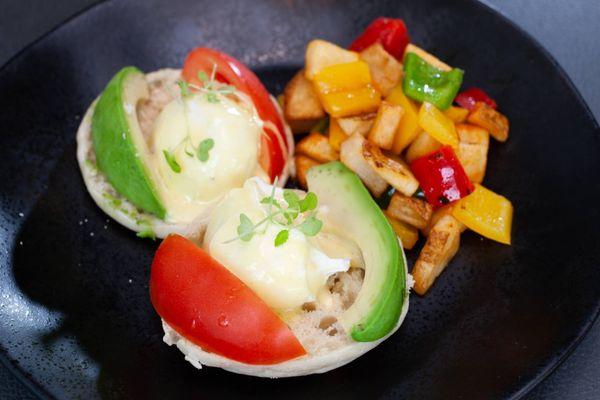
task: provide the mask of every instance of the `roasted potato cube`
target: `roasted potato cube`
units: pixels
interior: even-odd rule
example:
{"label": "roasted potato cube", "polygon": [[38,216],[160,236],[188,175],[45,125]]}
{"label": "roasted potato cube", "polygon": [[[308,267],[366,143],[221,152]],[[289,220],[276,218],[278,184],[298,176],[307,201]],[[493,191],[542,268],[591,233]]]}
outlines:
{"label": "roasted potato cube", "polygon": [[465,122],[468,116],[469,112],[469,110],[461,107],[454,106],[450,106],[449,108],[444,111],[444,114],[454,122],[456,123],[460,123]]}
{"label": "roasted potato cube", "polygon": [[468,116],[467,121],[473,124],[481,127],[487,130],[494,139],[504,143],[508,138],[509,132],[509,122],[506,117],[483,102],[477,102],[475,106]]}
{"label": "roasted potato cube", "polygon": [[340,127],[346,135],[350,136],[354,134],[354,133],[358,133],[364,136],[369,132],[373,125],[376,117],[376,113],[369,113],[351,117],[339,118],[337,120]]}
{"label": "roasted potato cube", "polygon": [[411,43],[405,48],[405,54],[411,52],[415,54],[424,60],[429,64],[443,71],[449,71],[453,69],[451,67],[440,60],[436,57],[422,49]]}
{"label": "roasted potato cube", "polygon": [[372,193],[375,197],[379,197],[386,189],[388,185],[386,181],[377,174],[363,156],[363,145],[367,140],[357,132],[341,144],[340,158],[342,162],[359,176],[365,185]]}
{"label": "roasted potato cube", "polygon": [[383,149],[387,150],[391,150],[393,145],[394,137],[404,112],[403,107],[384,101],[382,101],[377,113],[373,126],[368,135],[368,139]]}
{"label": "roasted potato cube", "polygon": [[418,182],[407,165],[399,159],[394,159],[383,154],[381,150],[374,144],[368,140],[364,140],[362,150],[362,156],[377,174],[398,191],[408,196],[410,196],[415,193],[419,186]]}
{"label": "roasted potato cube", "polygon": [[417,229],[407,224],[392,217],[385,213],[386,216],[389,222],[396,234],[400,238],[402,245],[402,247],[409,250],[412,249],[418,240],[419,236]]}
{"label": "roasted potato cube", "polygon": [[402,64],[386,51],[381,44],[377,42],[364,50],[360,54],[360,58],[368,64],[373,82],[374,86],[386,97],[399,81],[402,73]]}
{"label": "roasted potato cube", "polygon": [[[440,208],[434,211],[427,227],[421,230],[424,236],[428,236],[432,228],[443,216],[448,215],[452,215],[453,208],[455,205],[455,203],[451,203]],[[457,221],[459,226],[460,232],[464,232],[466,230],[466,226],[458,221]]]}
{"label": "roasted potato cube", "polygon": [[406,160],[410,163],[416,159],[431,153],[439,149],[443,145],[425,132],[421,132],[412,142],[408,148],[406,154]]}
{"label": "roasted potato cube", "polygon": [[310,80],[312,80],[314,76],[324,68],[332,65],[351,62],[360,60],[358,53],[346,50],[334,44],[320,39],[316,39],[311,41],[308,45],[306,50],[305,59],[306,67],[305,71],[306,77]]}
{"label": "roasted potato cube", "polygon": [[450,215],[444,215],[432,228],[425,244],[413,268],[412,273],[415,282],[413,290],[420,295],[424,295],[432,285],[433,283],[456,253],[460,244],[460,229],[458,221]]}
{"label": "roasted potato cube", "polygon": [[296,147],[296,154],[303,154],[318,161],[323,163],[338,160],[339,158],[339,153],[331,146],[327,137],[317,132],[312,132],[298,143]]}
{"label": "roasted potato cube", "polygon": [[302,187],[306,189],[307,187],[306,174],[309,169],[320,164],[319,162],[314,160],[309,157],[302,155],[296,155],[295,160],[295,175],[298,182]]}
{"label": "roasted potato cube", "polygon": [[317,121],[325,116],[325,112],[321,104],[313,85],[304,75],[304,70],[301,70],[289,81],[284,90],[284,99],[283,103],[284,115],[291,127],[294,133],[307,132]]}
{"label": "roasted potato cube", "polygon": [[412,197],[404,195],[398,192],[395,192],[390,201],[387,211],[389,215],[418,229],[423,229],[427,227],[432,216],[433,210],[431,205],[425,201]]}
{"label": "roasted potato cube", "polygon": [[473,125],[465,124],[456,124],[456,128],[459,138],[459,145],[456,154],[470,180],[476,183],[481,183],[484,178],[486,169],[488,148],[489,148],[489,133],[484,129]]}
{"label": "roasted potato cube", "polygon": [[328,133],[330,146],[331,145],[336,151],[340,151],[341,143],[346,140],[348,136],[341,128],[339,124],[337,119],[333,118],[330,121]]}

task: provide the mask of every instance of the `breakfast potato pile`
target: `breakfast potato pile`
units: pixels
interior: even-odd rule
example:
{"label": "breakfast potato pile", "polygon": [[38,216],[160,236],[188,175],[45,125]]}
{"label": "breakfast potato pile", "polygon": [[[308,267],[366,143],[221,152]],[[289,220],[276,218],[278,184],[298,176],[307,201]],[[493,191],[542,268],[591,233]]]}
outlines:
{"label": "breakfast potato pile", "polygon": [[296,178],[301,186],[306,187],[306,173],[311,167],[338,159],[356,173],[384,209],[384,213],[405,248],[412,249],[422,234],[426,239],[412,271],[415,282],[414,291],[424,295],[459,249],[461,233],[468,228],[487,238],[510,245],[513,207],[508,199],[482,186],[486,170],[490,136],[501,143],[508,139],[510,121],[497,110],[496,102],[480,89],[472,88],[460,92],[464,71],[450,66],[410,42],[407,30],[401,19],[377,18],[347,50],[329,42],[317,39],[308,43],[304,70],[300,70],[287,85],[280,99],[286,119],[295,134],[306,135],[297,143],[295,159]]}

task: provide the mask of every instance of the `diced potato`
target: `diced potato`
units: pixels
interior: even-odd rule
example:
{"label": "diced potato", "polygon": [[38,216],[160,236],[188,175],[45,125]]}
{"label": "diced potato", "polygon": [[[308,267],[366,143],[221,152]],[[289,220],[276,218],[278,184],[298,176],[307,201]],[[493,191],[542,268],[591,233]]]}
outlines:
{"label": "diced potato", "polygon": [[331,146],[327,137],[317,132],[312,132],[298,143],[296,147],[296,154],[303,154],[318,161],[323,163],[338,160],[339,158],[339,153]]}
{"label": "diced potato", "polygon": [[338,119],[332,118],[329,125],[329,133],[328,131],[329,141],[330,145],[337,151],[340,151],[341,143],[346,140],[349,136],[342,130],[338,122]]}
{"label": "diced potato", "polygon": [[284,115],[289,124],[296,122],[296,126],[301,126],[306,129],[305,132],[320,119],[325,117],[325,111],[322,106],[312,83],[304,76],[304,70],[300,70],[288,83],[284,90]]}
{"label": "diced potato", "polygon": [[311,81],[315,75],[324,68],[332,65],[351,62],[359,60],[359,55],[355,52],[349,51],[332,43],[318,39],[314,39],[308,45],[306,51],[305,59],[306,68],[305,72],[306,76]]}
{"label": "diced potato", "polygon": [[456,128],[459,138],[459,146],[456,154],[467,175],[472,182],[477,183],[481,183],[485,176],[487,160],[487,155],[489,147],[489,133],[484,129],[473,125],[465,124],[456,124]]}
{"label": "diced potato", "polygon": [[353,135],[354,133],[358,133],[362,135],[362,136],[366,136],[372,127],[376,117],[376,113],[368,113],[356,116],[350,117],[338,118],[337,120],[341,129],[349,136]]}
{"label": "diced potato", "polygon": [[434,282],[457,252],[460,244],[460,229],[458,221],[450,215],[444,215],[432,228],[425,244],[413,268],[412,273],[415,283],[413,289],[416,293],[423,295],[427,292]]}
{"label": "diced potato", "polygon": [[451,67],[440,60],[436,57],[422,49],[411,43],[406,47],[405,54],[411,52],[417,55],[424,60],[429,64],[443,71],[449,71],[453,69]]}
{"label": "diced potato", "polygon": [[357,89],[340,91],[320,94],[321,102],[328,114],[333,117],[338,118],[373,112],[377,110],[381,102],[381,94],[370,85]]}
{"label": "diced potato", "polygon": [[[421,230],[424,236],[428,236],[432,228],[443,216],[448,215],[452,215],[453,208],[456,203],[451,203],[440,208],[434,211],[432,215],[431,219],[427,227]],[[459,225],[460,233],[464,232],[466,229],[465,225],[457,221]]]}
{"label": "diced potato", "polygon": [[469,113],[469,110],[461,107],[454,106],[450,106],[449,108],[444,111],[443,111],[446,116],[454,122],[456,123],[460,123],[465,122],[467,118]]}
{"label": "diced potato", "polygon": [[509,121],[504,115],[482,102],[477,102],[475,106],[467,118],[468,122],[486,129],[495,139],[501,142],[505,142],[508,138],[509,132]]}
{"label": "diced potato", "polygon": [[293,134],[296,135],[306,133],[310,131],[313,126],[317,123],[318,123],[318,120],[289,120],[287,122],[291,129]]}
{"label": "diced potato", "polygon": [[385,96],[387,96],[400,80],[402,72],[402,64],[394,57],[385,50],[381,44],[377,42],[360,52],[360,58],[368,64],[373,82],[374,86]]}
{"label": "diced potato", "polygon": [[383,100],[380,106],[373,126],[368,135],[368,139],[383,149],[387,150],[391,150],[392,148],[394,137],[398,127],[404,111],[402,107]]}
{"label": "diced potato", "polygon": [[411,163],[416,159],[422,157],[435,151],[442,147],[442,144],[429,135],[427,132],[421,132],[411,144],[406,153],[406,158],[407,162]]}
{"label": "diced potato", "polygon": [[313,77],[313,82],[316,87],[318,92],[322,94],[335,91],[359,89],[371,83],[371,76],[369,68],[366,62],[361,60],[353,62],[333,65],[324,68]]}
{"label": "diced potato", "polygon": [[401,83],[394,88],[386,99],[390,103],[398,105],[403,108],[404,112],[395,135],[392,150],[394,153],[399,154],[413,141],[421,130],[421,129],[418,123],[418,109],[414,102],[403,94]]}
{"label": "diced potato", "polygon": [[458,138],[455,127],[454,122],[444,115],[444,113],[438,109],[432,104],[424,101],[419,111],[418,118],[419,126],[425,131],[442,144],[451,146],[454,148],[458,148]]}
{"label": "diced potato", "polygon": [[419,236],[417,229],[409,225],[390,216],[386,212],[386,216],[389,222],[396,234],[400,239],[402,243],[402,247],[409,250],[412,249],[418,240]]}
{"label": "diced potato", "polygon": [[427,227],[432,216],[433,210],[431,205],[425,201],[395,192],[390,201],[387,211],[389,215],[418,229],[423,229]]}
{"label": "diced potato", "polygon": [[309,157],[302,155],[296,155],[295,160],[296,178],[298,182],[303,188],[307,188],[306,174],[309,169],[320,164],[319,162],[314,160]]}
{"label": "diced potato", "polygon": [[361,135],[356,133],[341,144],[340,158],[342,162],[359,176],[367,188],[372,192],[375,197],[379,197],[387,188],[388,185],[386,181],[378,175],[364,158],[362,154],[363,150],[363,145],[367,140]]}
{"label": "diced potato", "polygon": [[412,173],[409,167],[399,159],[396,160],[386,156],[382,152],[376,145],[368,140],[363,142],[362,152],[362,156],[369,164],[374,171],[389,184],[401,193],[410,196],[416,192],[419,186],[419,183]]}

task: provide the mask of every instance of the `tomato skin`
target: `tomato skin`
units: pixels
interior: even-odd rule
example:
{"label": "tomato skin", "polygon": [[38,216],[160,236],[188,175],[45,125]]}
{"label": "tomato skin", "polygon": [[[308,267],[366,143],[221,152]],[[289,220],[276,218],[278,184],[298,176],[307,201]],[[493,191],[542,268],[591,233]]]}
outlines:
{"label": "tomato skin", "polygon": [[187,55],[182,72],[183,79],[190,83],[201,85],[197,75],[199,71],[204,71],[209,77],[216,64],[216,79],[221,82],[233,85],[239,90],[250,96],[260,118],[264,121],[269,122],[276,127],[277,133],[270,127],[264,127],[265,134],[261,138],[261,153],[259,157],[260,164],[270,177],[271,182],[283,172],[287,159],[289,145],[285,132],[282,118],[265,87],[251,70],[238,60],[226,54],[210,48],[196,48]]}
{"label": "tomato skin", "polygon": [[358,38],[353,41],[349,48],[350,50],[359,52],[377,42],[381,43],[385,50],[401,62],[406,47],[410,41],[408,31],[402,19],[379,17],[372,21]]}
{"label": "tomato skin", "polygon": [[293,333],[265,303],[245,284],[206,252],[187,239],[177,235],[171,235],[164,240],[157,251],[153,261],[150,280],[150,292],[152,304],[157,312],[170,326],[187,339],[206,350],[243,363],[265,365],[280,363],[307,354]]}

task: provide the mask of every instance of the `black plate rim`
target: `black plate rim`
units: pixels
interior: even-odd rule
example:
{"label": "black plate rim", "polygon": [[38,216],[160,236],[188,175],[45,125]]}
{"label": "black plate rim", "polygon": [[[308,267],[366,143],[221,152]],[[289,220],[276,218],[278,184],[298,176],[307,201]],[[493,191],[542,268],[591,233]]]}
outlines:
{"label": "black plate rim", "polygon": [[[594,126],[594,130],[600,132],[600,125],[588,105],[570,77],[550,52],[534,37],[513,21],[501,11],[482,0],[469,0],[473,5],[493,14],[511,27],[532,44],[535,49],[541,53],[546,60],[550,62],[560,77],[575,95],[578,105],[584,109],[586,115]],[[589,332],[600,316],[600,298],[598,298],[589,319],[581,326],[577,335],[571,342],[559,349],[546,366],[542,367],[536,375],[520,389],[513,393],[510,399],[521,399],[553,373],[574,351]],[[13,62],[38,44],[82,15],[109,2],[111,0],[101,0],[96,3],[88,6],[70,16],[22,48],[12,56],[0,68],[0,75]],[[0,368],[5,368],[36,397],[42,399],[51,399],[50,395],[34,381],[28,378],[25,372],[12,363],[4,351],[0,347]]]}

